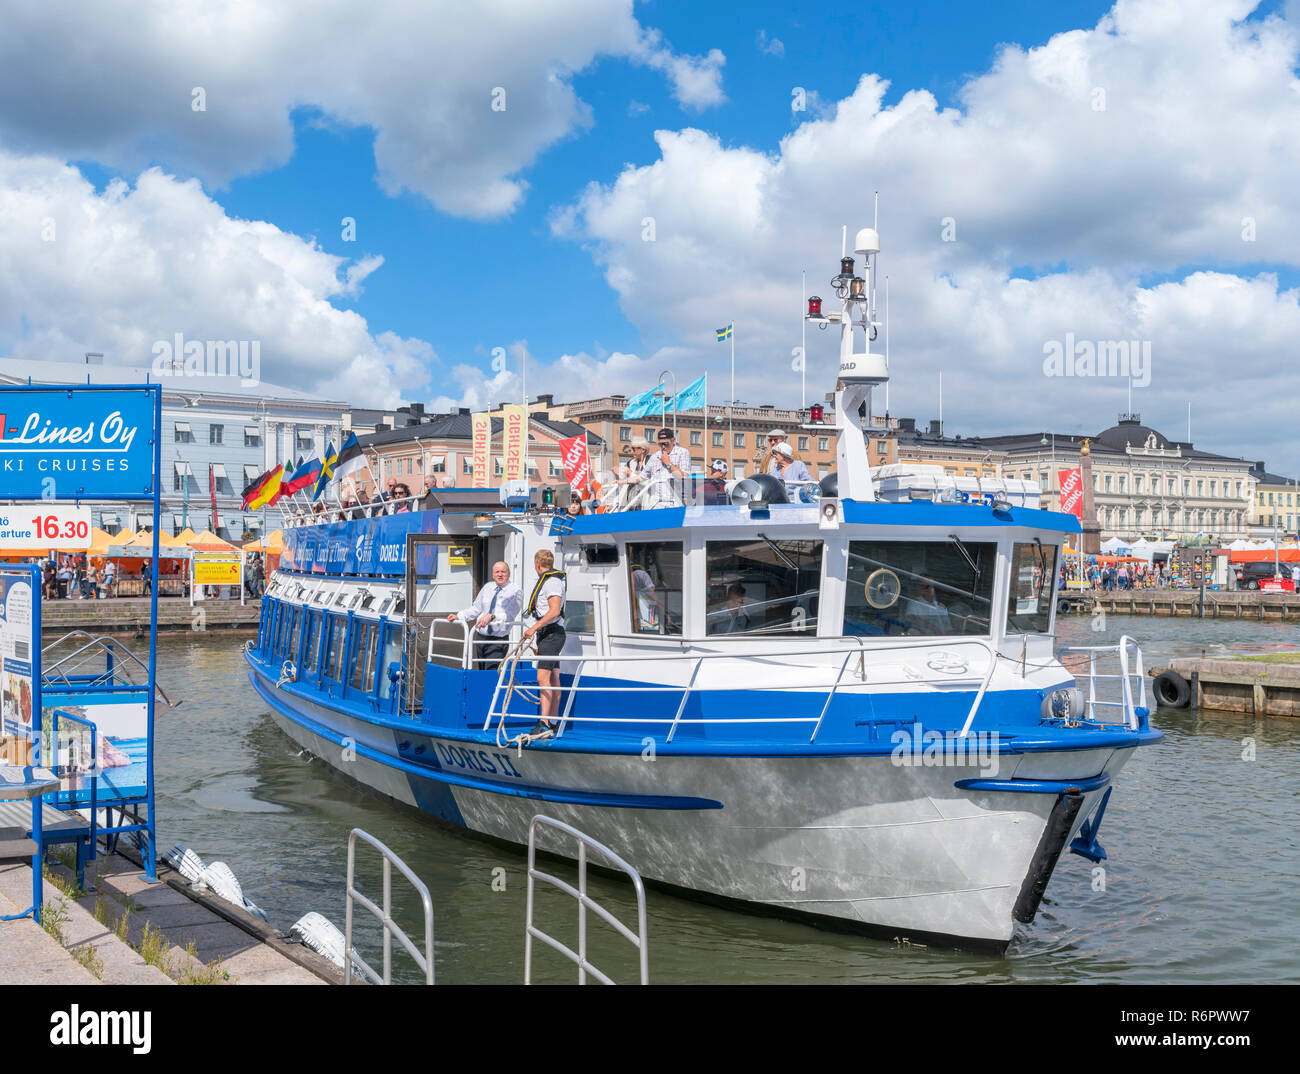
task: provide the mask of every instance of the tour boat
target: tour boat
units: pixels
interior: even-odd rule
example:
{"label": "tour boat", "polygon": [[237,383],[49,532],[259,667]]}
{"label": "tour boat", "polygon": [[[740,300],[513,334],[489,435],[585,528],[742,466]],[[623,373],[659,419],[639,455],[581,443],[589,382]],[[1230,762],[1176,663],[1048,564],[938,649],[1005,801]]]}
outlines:
{"label": "tour boat", "polygon": [[[1010,479],[954,478],[932,467],[870,468],[859,413],[888,374],[883,356],[873,353],[876,231],[863,228],[853,249],[832,281],[841,309],[809,305],[809,323],[840,328],[840,371],[831,414],[810,411],[805,428],[836,437],[838,471],[816,484],[787,485],[771,475],[745,478],[706,498],[700,478],[649,484],[595,514],[557,514],[534,493],[515,503],[493,488],[436,490],[431,509],[288,525],[283,558],[262,602],[258,639],[246,647],[250,680],[280,728],[305,749],[365,786],[471,832],[522,845],[538,812],[565,821],[617,851],[649,881],[703,899],[910,943],[1004,952],[1019,923],[1032,922],[1058,859],[1068,849],[1096,862],[1105,857],[1097,833],[1117,775],[1136,749],[1162,739],[1150,726],[1141,653],[1128,637],[1114,646],[1055,652],[1055,590],[1062,543],[1081,530],[1076,516],[1039,508],[1038,486]],[[536,673],[512,624],[512,657],[495,670],[477,667],[473,631],[446,615],[467,608],[500,560],[526,596],[535,585],[534,554],[545,548],[567,576],[559,733],[537,739]]]}

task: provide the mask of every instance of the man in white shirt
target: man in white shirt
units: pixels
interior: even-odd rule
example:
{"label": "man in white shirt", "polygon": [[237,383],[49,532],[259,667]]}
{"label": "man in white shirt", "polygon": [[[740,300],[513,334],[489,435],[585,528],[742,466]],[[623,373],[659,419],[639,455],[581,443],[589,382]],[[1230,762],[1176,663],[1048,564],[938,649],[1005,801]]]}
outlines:
{"label": "man in white shirt", "polygon": [[673,479],[677,479],[676,489],[682,489],[682,480],[690,477],[691,461],[688,449],[675,445],[675,435],[671,428],[661,428],[657,436],[658,452],[649,458],[645,466],[643,479],[651,484],[649,507],[681,503],[680,499],[674,493]]}
{"label": "man in white shirt", "polygon": [[474,667],[480,670],[497,670],[508,651],[509,624],[519,618],[523,600],[522,592],[518,584],[510,582],[510,570],[506,563],[499,561],[492,566],[493,581],[483,586],[472,605],[460,612],[446,616],[449,622],[460,619],[475,626]]}

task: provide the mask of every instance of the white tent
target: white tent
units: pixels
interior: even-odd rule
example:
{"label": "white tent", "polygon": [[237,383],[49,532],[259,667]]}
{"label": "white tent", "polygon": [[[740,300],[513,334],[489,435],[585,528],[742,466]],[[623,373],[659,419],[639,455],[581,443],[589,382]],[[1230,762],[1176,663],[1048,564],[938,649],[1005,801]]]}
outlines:
{"label": "white tent", "polygon": [[1109,555],[1116,554],[1128,554],[1130,545],[1118,538],[1111,538],[1106,541],[1101,543],[1100,548],[1101,553]]}

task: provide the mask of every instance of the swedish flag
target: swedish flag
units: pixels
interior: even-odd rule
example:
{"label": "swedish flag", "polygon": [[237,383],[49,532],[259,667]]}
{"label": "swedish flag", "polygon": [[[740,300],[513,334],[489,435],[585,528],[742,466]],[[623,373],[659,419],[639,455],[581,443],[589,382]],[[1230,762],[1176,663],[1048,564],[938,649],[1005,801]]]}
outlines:
{"label": "swedish flag", "polygon": [[318,499],[326,487],[331,481],[334,475],[334,469],[338,461],[338,456],[332,443],[329,443],[326,451],[321,461],[321,468],[312,493],[312,501]]}
{"label": "swedish flag", "polygon": [[729,324],[724,328],[717,329],[716,331],[717,342],[722,342],[731,338],[733,330],[733,324]]}

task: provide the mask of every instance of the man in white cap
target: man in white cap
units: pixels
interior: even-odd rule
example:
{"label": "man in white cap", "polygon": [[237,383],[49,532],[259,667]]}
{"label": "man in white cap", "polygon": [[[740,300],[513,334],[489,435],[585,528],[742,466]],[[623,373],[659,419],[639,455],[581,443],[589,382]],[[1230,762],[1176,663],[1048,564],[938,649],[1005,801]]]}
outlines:
{"label": "man in white cap", "polygon": [[719,459],[712,462],[709,475],[703,483],[703,504],[708,505],[724,505],[729,502],[726,487],[726,480],[729,468],[726,462]]}
{"label": "man in white cap", "polygon": [[768,450],[761,460],[756,473],[775,473],[775,467],[774,450],[776,445],[784,441],[786,436],[785,431],[775,427],[767,434]]}
{"label": "man in white cap", "polygon": [[770,472],[787,485],[787,491],[796,499],[798,498],[799,482],[812,482],[811,474],[804,463],[794,458],[794,451],[788,442],[782,441],[773,447],[773,468]]}

